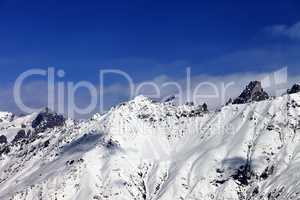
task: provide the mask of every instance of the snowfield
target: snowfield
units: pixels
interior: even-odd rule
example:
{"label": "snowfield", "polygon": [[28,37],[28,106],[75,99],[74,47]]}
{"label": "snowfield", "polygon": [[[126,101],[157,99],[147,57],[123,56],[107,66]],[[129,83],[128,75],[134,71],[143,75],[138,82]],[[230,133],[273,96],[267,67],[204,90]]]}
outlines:
{"label": "snowfield", "polygon": [[230,103],[217,111],[206,111],[202,106],[190,104],[178,106],[171,101],[165,102],[156,102],[144,96],[138,96],[134,100],[118,105],[103,115],[97,114],[92,119],[82,122],[63,118],[47,109],[27,116],[17,117],[10,113],[0,113],[0,200],[149,200],[238,200],[242,199],[249,200],[300,200],[300,92],[272,98],[239,104]]}

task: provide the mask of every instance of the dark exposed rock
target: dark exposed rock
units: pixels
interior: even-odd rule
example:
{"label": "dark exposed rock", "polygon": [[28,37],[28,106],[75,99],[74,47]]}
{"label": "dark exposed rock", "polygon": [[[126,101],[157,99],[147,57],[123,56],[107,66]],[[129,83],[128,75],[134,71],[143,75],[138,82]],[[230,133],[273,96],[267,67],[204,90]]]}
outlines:
{"label": "dark exposed rock", "polygon": [[259,187],[258,186],[254,188],[252,192],[252,196],[254,196],[258,194],[259,194]]}
{"label": "dark exposed rock", "polygon": [[267,130],[271,131],[275,129],[275,126],[272,124],[271,124],[267,126]]}
{"label": "dark exposed rock", "polygon": [[10,151],[10,149],[8,145],[6,145],[2,148],[0,148],[0,156],[3,154],[8,154]]}
{"label": "dark exposed rock", "polygon": [[249,181],[251,177],[251,173],[250,168],[247,163],[245,166],[241,166],[239,170],[238,168],[236,171],[231,177],[235,180],[239,182],[239,184],[246,186],[249,184]]}
{"label": "dark exposed rock", "polygon": [[185,105],[190,106],[194,106],[194,102],[190,101],[191,102],[186,102]]}
{"label": "dark exposed rock", "polygon": [[0,137],[0,144],[6,144],[7,143],[7,139],[6,136],[2,135]]}
{"label": "dark exposed rock", "polygon": [[44,148],[45,148],[49,146],[50,142],[49,140],[48,140],[44,142]]}
{"label": "dark exposed rock", "polygon": [[14,120],[15,116],[15,114],[12,114],[9,120],[9,122],[12,122]]}
{"label": "dark exposed rock", "polygon": [[232,104],[232,100],[233,102],[232,98],[228,98],[230,99],[226,102],[225,106],[226,105]]}
{"label": "dark exposed rock", "polygon": [[208,107],[206,103],[203,103],[202,106],[202,108],[204,112],[208,112]]}
{"label": "dark exposed rock", "polygon": [[19,131],[16,135],[12,142],[13,143],[17,142],[23,139],[27,138],[27,136],[25,130],[23,130],[23,129]]}
{"label": "dark exposed rock", "polygon": [[71,160],[69,163],[69,165],[73,165],[74,164],[74,160]]}
{"label": "dark exposed rock", "polygon": [[223,184],[227,181],[229,180],[227,179],[223,180],[215,180],[215,183],[218,185]]}
{"label": "dark exposed rock", "polygon": [[300,84],[294,84],[291,89],[288,89],[287,93],[290,94],[292,94],[300,92]]}
{"label": "dark exposed rock", "polygon": [[27,130],[27,136],[31,136],[31,130],[29,130],[31,129]]}
{"label": "dark exposed rock", "polygon": [[65,118],[63,116],[56,113],[52,112],[47,108],[45,110],[39,113],[35,120],[33,120],[32,124],[32,128],[34,128],[36,132],[42,132],[49,128],[53,128],[59,126],[63,126],[65,122]]}
{"label": "dark exposed rock", "polygon": [[274,170],[274,166],[269,166],[271,167],[267,167],[260,176],[260,178],[264,179],[264,180],[268,178],[269,176],[273,174]]}
{"label": "dark exposed rock", "polygon": [[150,114],[145,114],[141,113],[143,114],[139,114],[136,116],[140,119],[145,119],[150,118]]}
{"label": "dark exposed rock", "polygon": [[171,102],[175,100],[177,98],[173,95],[168,97],[167,97],[165,101],[163,102]]}
{"label": "dark exposed rock", "polygon": [[244,91],[240,94],[240,96],[233,101],[233,104],[241,104],[248,103],[254,101],[260,101],[265,100],[269,98],[269,95],[262,89],[261,82],[257,81],[251,81],[246,87]]}

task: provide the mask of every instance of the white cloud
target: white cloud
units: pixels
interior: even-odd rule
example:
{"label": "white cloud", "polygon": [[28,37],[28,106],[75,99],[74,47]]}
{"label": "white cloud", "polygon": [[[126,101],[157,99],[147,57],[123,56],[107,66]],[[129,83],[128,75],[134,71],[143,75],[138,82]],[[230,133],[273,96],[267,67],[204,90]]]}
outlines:
{"label": "white cloud", "polygon": [[295,39],[299,40],[300,38],[300,22],[298,22],[290,26],[281,24],[279,25],[275,25],[268,27],[265,28],[266,32],[271,33],[271,35],[275,36],[276,37],[286,37],[291,39]]}

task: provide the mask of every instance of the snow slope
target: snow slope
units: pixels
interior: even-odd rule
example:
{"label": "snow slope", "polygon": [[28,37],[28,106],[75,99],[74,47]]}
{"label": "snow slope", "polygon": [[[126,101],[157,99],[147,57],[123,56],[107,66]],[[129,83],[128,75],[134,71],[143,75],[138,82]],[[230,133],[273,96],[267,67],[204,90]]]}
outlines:
{"label": "snow slope", "polygon": [[0,199],[25,200],[98,200],[107,199],[117,200],[125,199],[150,200],[160,199],[165,200],[172,199],[177,200],[194,199],[206,200],[213,199],[245,199],[249,200],[260,199],[296,199],[300,199],[300,92],[257,102],[252,102],[245,104],[230,104],[214,112],[205,112],[201,106],[187,105],[176,106],[169,102],[155,102],[148,98],[140,96],[131,101],[119,105],[103,115],[96,114],[92,119],[82,122],[66,119],[62,125],[60,117],[53,113],[48,115],[48,111],[44,111],[43,118],[39,121],[38,128],[31,127],[41,113],[35,113],[27,116],[17,117],[9,113],[0,113],[0,135],[7,137],[7,142],[0,143]]}

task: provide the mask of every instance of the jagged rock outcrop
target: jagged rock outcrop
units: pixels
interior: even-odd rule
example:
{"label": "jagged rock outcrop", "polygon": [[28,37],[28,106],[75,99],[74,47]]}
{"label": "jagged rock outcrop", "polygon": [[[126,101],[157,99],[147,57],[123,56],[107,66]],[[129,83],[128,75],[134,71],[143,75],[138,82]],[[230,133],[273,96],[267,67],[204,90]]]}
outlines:
{"label": "jagged rock outcrop", "polygon": [[176,99],[175,95],[170,95],[172,96],[167,97],[164,102],[171,102],[175,100]]}
{"label": "jagged rock outcrop", "polygon": [[300,92],[300,83],[296,83],[298,84],[294,84],[291,89],[288,89],[287,93],[290,94],[292,94]]}
{"label": "jagged rock outcrop", "polygon": [[6,144],[7,143],[7,139],[6,136],[2,135],[0,137],[0,146],[2,144]]}
{"label": "jagged rock outcrop", "polygon": [[65,118],[63,116],[51,111],[47,108],[46,108],[42,111],[41,111],[33,121],[32,124],[32,128],[34,128],[36,132],[42,132],[49,128],[53,128],[57,126],[63,126],[65,122]]}
{"label": "jagged rock outcrop", "polygon": [[206,103],[203,103],[202,106],[202,108],[204,112],[208,112],[208,107]]}
{"label": "jagged rock outcrop", "polygon": [[28,137],[27,136],[25,130],[22,129],[19,131],[18,132],[14,138],[12,142],[13,143],[15,143],[24,139]]}
{"label": "jagged rock outcrop", "polygon": [[228,98],[230,99],[226,102],[225,106],[226,105],[232,104],[232,100],[233,102],[232,98]]}
{"label": "jagged rock outcrop", "polygon": [[246,87],[240,95],[239,97],[234,100],[233,100],[232,104],[241,104],[248,103],[254,101],[260,101],[265,100],[269,98],[269,96],[263,89],[260,81],[251,81]]}

